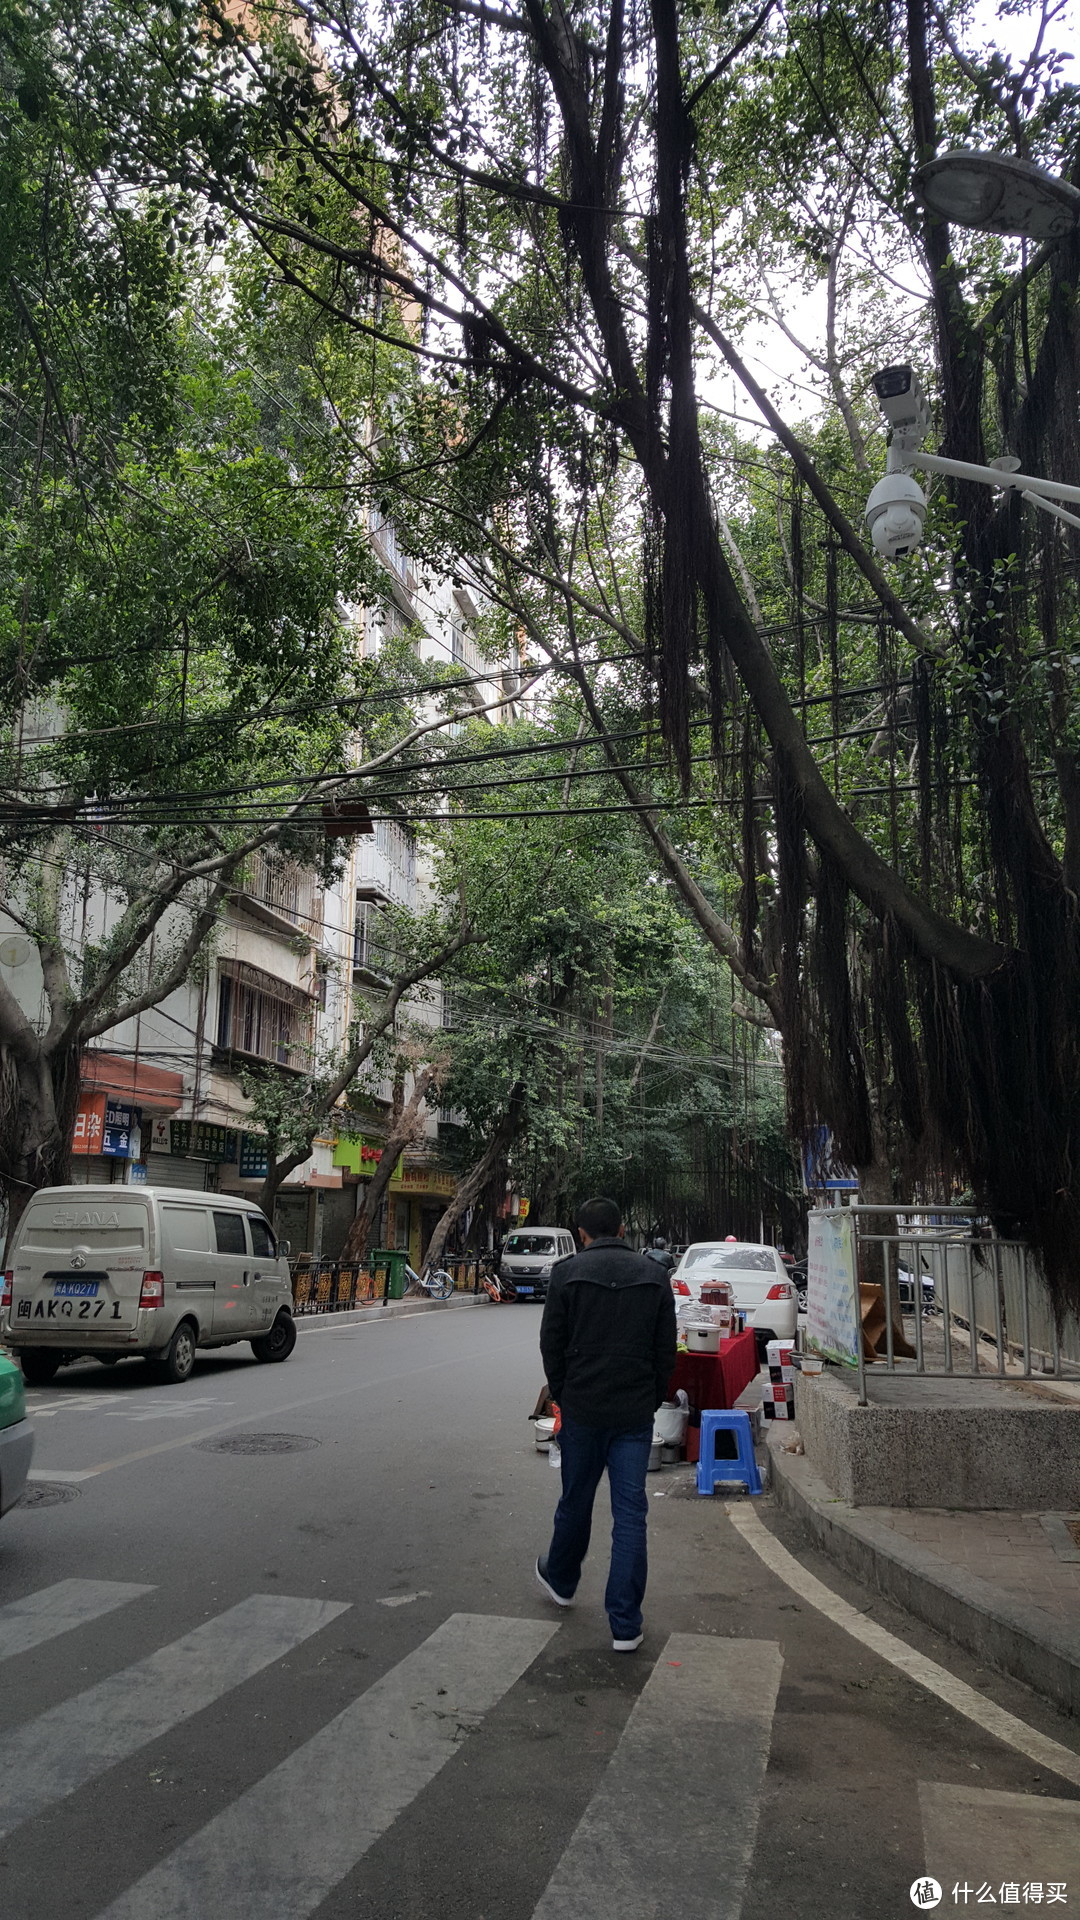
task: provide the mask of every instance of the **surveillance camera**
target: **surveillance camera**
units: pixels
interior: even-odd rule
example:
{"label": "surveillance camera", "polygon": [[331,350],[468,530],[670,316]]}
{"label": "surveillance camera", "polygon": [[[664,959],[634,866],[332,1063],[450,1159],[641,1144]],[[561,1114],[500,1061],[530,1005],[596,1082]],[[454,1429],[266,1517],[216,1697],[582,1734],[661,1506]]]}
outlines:
{"label": "surveillance camera", "polygon": [[890,426],[892,443],[900,449],[911,451],[920,447],[930,426],[930,409],[917,377],[911,366],[905,364],[884,368],[874,375],[872,383],[880,405]]}
{"label": "surveillance camera", "polygon": [[865,516],[875,549],[886,558],[895,560],[913,552],[920,544],[926,511],[926,499],[920,487],[909,474],[894,472],[885,475],[873,488],[867,502]]}

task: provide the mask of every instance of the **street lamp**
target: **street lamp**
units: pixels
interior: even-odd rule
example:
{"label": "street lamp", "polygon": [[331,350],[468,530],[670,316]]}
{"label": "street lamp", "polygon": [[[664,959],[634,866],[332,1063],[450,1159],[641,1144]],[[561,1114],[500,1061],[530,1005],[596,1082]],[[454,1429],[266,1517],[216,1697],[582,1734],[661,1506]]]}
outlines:
{"label": "street lamp", "polygon": [[915,372],[908,364],[884,368],[872,377],[874,389],[890,427],[885,476],[873,487],[866,506],[866,519],[875,548],[886,558],[898,559],[914,552],[920,543],[926,511],[925,495],[911,476],[911,468],[966,479],[1006,491],[1018,491],[1023,500],[1058,519],[1080,529],[1080,517],[1058,504],[1062,501],[1080,505],[1080,487],[1023,474],[1011,455],[983,466],[922,452],[922,442],[930,426],[930,409]]}
{"label": "street lamp", "polygon": [[998,235],[1013,235],[1043,241],[1064,237],[1080,224],[1080,190],[1028,160],[976,150],[958,149],[942,154],[916,170],[915,189],[929,210],[948,222]]}

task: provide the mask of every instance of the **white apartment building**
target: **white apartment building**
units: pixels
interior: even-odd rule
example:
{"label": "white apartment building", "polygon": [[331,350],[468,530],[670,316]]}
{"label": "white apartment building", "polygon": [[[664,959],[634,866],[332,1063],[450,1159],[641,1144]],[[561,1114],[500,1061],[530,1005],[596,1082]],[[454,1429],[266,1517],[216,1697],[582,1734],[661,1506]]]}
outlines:
{"label": "white apartment building", "polygon": [[[202,962],[164,1003],[108,1031],[86,1056],[75,1133],[73,1178],[257,1192],[265,1171],[265,1143],[253,1123],[241,1079],[256,1066],[296,1075],[341,1051],[360,995],[376,994],[393,967],[384,915],[386,906],[420,907],[431,879],[408,819],[384,816],[367,821],[368,831],[340,837],[341,876],[327,888],[310,872],[268,850],[249,859]],[[492,720],[514,712],[514,667],[482,659],[475,631],[479,608],[468,587],[445,580],[422,585],[389,524],[375,515],[371,537],[388,575],[390,592],[383,608],[356,615],[358,646],[377,652],[388,633],[407,635],[422,660],[460,666],[476,681],[470,697],[478,707],[507,696]],[[391,1088],[384,1083],[363,1111],[327,1128],[279,1193],[276,1222],[294,1250],[332,1258],[339,1250],[381,1146]],[[454,1184],[438,1153],[439,1118],[432,1112],[422,1142],[405,1156],[391,1187],[380,1229],[385,1244],[409,1247],[415,1265]],[[73,955],[107,925],[117,905],[74,872],[64,894],[64,943]],[[0,970],[26,1010],[44,1023],[47,1014],[40,971],[31,942],[0,939]],[[441,988],[418,994],[408,1012],[437,1029],[442,1025]]]}

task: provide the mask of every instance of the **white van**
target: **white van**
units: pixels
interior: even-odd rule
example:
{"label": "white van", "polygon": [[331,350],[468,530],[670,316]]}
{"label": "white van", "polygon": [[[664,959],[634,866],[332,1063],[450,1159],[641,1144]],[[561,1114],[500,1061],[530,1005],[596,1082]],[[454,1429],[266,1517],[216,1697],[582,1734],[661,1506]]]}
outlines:
{"label": "white van", "polygon": [[543,1300],[546,1296],[547,1286],[553,1263],[576,1252],[574,1237],[568,1229],[557,1227],[530,1227],[509,1233],[504,1243],[500,1258],[500,1277],[513,1285],[518,1298]]}
{"label": "white van", "polygon": [[107,1365],[127,1355],[143,1355],[159,1379],[176,1384],[189,1378],[197,1350],[249,1340],[257,1361],[283,1361],[296,1344],[289,1268],[268,1222],[253,1203],[238,1196],[134,1186],[72,1186],[41,1189],[31,1200],[18,1225],[0,1300],[0,1334],[32,1384],[46,1384],[65,1361],[91,1354]]}

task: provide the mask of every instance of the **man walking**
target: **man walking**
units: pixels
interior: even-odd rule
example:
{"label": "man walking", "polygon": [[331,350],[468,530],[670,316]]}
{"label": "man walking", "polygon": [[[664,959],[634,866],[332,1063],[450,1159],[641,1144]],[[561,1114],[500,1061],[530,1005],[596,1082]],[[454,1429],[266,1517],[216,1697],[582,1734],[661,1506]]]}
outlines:
{"label": "man walking", "polygon": [[609,1479],[613,1523],[611,1559],[605,1599],[615,1652],[631,1652],[642,1643],[642,1601],[647,1580],[646,1477],[655,1409],[662,1403],[676,1357],[675,1305],[667,1271],[625,1246],[619,1206],[612,1199],[596,1198],[582,1205],[576,1223],[583,1252],[560,1260],[552,1269],[540,1333],[541,1351],[551,1396],[559,1404],[562,1487],[549,1551],[536,1562],[536,1576],[549,1597],[559,1606],[571,1606],[590,1538],[594,1497],[605,1468]]}

